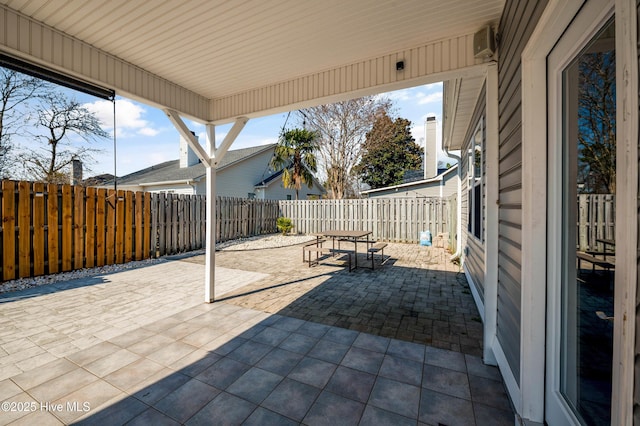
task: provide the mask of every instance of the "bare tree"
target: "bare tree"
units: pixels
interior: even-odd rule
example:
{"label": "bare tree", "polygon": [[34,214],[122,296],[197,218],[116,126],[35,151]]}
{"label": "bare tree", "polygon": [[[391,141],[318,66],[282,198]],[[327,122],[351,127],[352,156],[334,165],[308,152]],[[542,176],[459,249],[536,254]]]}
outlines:
{"label": "bare tree", "polygon": [[605,52],[598,52],[582,54],[579,66],[579,73],[580,85],[578,112],[578,169],[580,174],[579,178],[584,185],[582,192],[589,193],[615,193],[616,169],[616,119],[615,50]]}
{"label": "bare tree", "polygon": [[[52,183],[65,183],[69,181],[68,168],[74,159],[78,159],[86,163],[91,162],[93,154],[100,150],[87,146],[88,143],[110,136],[107,132],[103,130],[97,117],[77,101],[60,92],[52,92],[42,98],[42,102],[37,112],[36,129],[43,131],[32,135],[34,140],[39,142],[39,146],[25,151],[21,155],[26,176],[31,179]],[[81,143],[74,143],[74,137],[80,139],[75,141]]]}
{"label": "bare tree", "polygon": [[389,111],[392,105],[390,99],[370,96],[304,109],[298,112],[304,128],[305,127],[318,133],[319,162],[326,179],[326,187],[330,197],[337,199],[356,196],[357,192],[357,177],[353,172],[354,167],[359,163],[362,155],[362,148],[367,133],[372,127],[379,111]]}
{"label": "bare tree", "polygon": [[48,91],[53,86],[43,80],[0,67],[0,178],[5,178],[16,172],[9,167],[17,162],[11,160],[11,155],[15,145],[13,139],[16,135],[20,135],[29,120],[25,113],[29,108],[30,101],[37,101],[39,97]]}

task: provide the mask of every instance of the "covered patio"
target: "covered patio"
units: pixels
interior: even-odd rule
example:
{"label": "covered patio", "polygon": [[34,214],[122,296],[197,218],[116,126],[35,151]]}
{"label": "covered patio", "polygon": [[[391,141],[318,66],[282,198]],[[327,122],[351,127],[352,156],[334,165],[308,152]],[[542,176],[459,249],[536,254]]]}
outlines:
{"label": "covered patio", "polygon": [[0,424],[150,424],[409,424],[452,425],[513,424],[513,413],[498,369],[482,363],[482,326],[463,274],[443,249],[391,243],[385,253],[391,258],[377,270],[359,269],[350,273],[339,258],[311,268],[302,263],[300,246],[248,251],[218,251],[216,269],[218,301],[203,305],[200,293],[205,256],[176,258],[151,266],[108,275],[90,277],[0,295],[0,317],[4,325],[0,333],[0,399],[4,403]]}

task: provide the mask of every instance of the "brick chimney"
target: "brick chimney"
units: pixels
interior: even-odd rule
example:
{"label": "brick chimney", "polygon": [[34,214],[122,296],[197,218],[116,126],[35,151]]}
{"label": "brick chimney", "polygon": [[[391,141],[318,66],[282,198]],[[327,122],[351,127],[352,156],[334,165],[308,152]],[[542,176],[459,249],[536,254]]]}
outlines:
{"label": "brick chimney", "polygon": [[78,185],[82,184],[83,176],[83,166],[81,160],[77,159],[78,158],[73,158],[71,162],[71,168],[70,185]]}

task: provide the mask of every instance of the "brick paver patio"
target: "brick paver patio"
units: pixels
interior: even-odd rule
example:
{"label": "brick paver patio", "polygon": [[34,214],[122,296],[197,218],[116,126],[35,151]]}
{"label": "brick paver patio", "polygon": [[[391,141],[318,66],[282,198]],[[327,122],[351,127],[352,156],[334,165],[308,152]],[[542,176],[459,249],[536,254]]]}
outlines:
{"label": "brick paver patio", "polygon": [[448,256],[442,250],[392,243],[385,252],[391,258],[381,269],[348,272],[337,258],[309,269],[302,261],[301,247],[239,252],[218,252],[216,275],[220,297],[215,304],[203,304],[203,257],[191,257],[119,273],[70,281],[0,296],[0,424],[280,424],[345,424],[512,425],[514,418],[498,369],[481,363],[481,327],[469,291],[456,266],[447,262]]}
{"label": "brick paver patio", "polygon": [[[374,270],[360,268],[350,273],[345,272],[346,260],[328,258],[310,269],[301,264],[302,253],[299,246],[265,250],[238,252],[223,251],[216,254],[216,265],[269,274],[265,278],[224,297],[225,302],[270,313],[276,313],[301,319],[429,345],[478,356],[482,356],[482,324],[466,280],[459,266],[449,261],[449,255],[445,250],[411,244],[389,244],[385,250],[386,264]],[[371,263],[361,254],[359,260],[359,266],[367,266]],[[204,264],[204,256],[198,256],[186,260]]]}

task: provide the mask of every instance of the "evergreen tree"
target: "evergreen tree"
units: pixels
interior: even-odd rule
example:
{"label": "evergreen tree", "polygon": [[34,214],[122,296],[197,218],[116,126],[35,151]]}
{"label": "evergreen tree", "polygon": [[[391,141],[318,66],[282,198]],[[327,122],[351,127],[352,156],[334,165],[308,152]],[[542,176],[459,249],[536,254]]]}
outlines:
{"label": "evergreen tree", "polygon": [[364,151],[362,159],[355,169],[363,182],[367,184],[373,189],[400,184],[403,179],[405,171],[420,169],[422,161],[421,149],[416,143],[410,132],[411,121],[403,118],[392,120],[386,112],[382,112],[377,118],[371,130],[367,133],[365,142],[363,147]]}

